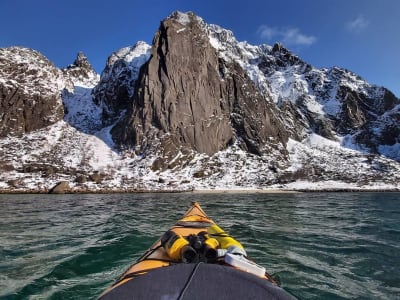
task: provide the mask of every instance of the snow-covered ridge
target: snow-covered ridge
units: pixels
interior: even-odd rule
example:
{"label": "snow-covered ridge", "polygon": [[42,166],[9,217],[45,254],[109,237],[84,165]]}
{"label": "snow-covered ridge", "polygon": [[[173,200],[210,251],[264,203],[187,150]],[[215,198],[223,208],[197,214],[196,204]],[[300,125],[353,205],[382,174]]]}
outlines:
{"label": "snow-covered ridge", "polygon": [[133,96],[133,87],[128,83],[136,80],[138,76],[140,68],[145,62],[149,60],[151,53],[151,46],[145,42],[141,41],[130,47],[125,47],[111,54],[107,61],[107,64],[101,75],[99,84],[95,92],[100,92],[105,87],[115,84],[115,81],[119,81],[123,84],[128,87],[129,96]]}
{"label": "snow-covered ridge", "polygon": [[[111,54],[108,59],[106,66],[101,75],[99,83],[93,90],[93,101],[100,106],[105,117],[103,121],[104,124],[110,125],[119,117],[121,112],[126,109],[130,99],[134,93],[134,82],[137,80],[141,66],[148,61],[151,55],[151,46],[141,40],[131,47],[125,47]],[[122,91],[126,94],[124,103],[120,103],[116,99],[121,91]]]}
{"label": "snow-covered ridge", "polygon": [[147,44],[147,43],[143,41],[139,41],[134,45],[129,47],[125,47],[118,50],[111,54],[107,61],[107,66],[112,66],[115,62],[119,60],[123,60],[127,63],[129,67],[136,68],[141,66],[145,61],[147,61],[150,55],[151,46]]}
{"label": "snow-covered ridge", "polygon": [[234,61],[239,63],[260,90],[270,94],[274,102],[278,104],[284,101],[289,101],[295,103],[297,100],[305,95],[311,95],[308,101],[310,110],[322,114],[335,115],[339,112],[340,106],[336,97],[338,87],[343,86],[347,87],[355,92],[363,94],[370,98],[382,98],[384,94],[384,89],[380,87],[370,84],[352,72],[345,69],[336,67],[319,69],[309,65],[280,45],[271,46],[267,45],[251,45],[245,41],[238,42],[232,32],[217,25],[204,23],[204,29],[207,33],[209,37],[211,45],[218,51],[221,57],[227,61]]}
{"label": "snow-covered ridge", "polygon": [[[53,63],[36,50],[20,47],[11,47],[7,48],[0,48],[0,57],[3,57],[0,61],[0,79],[4,85],[18,86],[18,88],[23,89],[27,93],[38,91],[40,86],[40,92],[52,94],[56,91],[62,90],[66,85],[63,74],[60,69],[56,68]],[[12,77],[6,76],[11,67],[15,70]]]}

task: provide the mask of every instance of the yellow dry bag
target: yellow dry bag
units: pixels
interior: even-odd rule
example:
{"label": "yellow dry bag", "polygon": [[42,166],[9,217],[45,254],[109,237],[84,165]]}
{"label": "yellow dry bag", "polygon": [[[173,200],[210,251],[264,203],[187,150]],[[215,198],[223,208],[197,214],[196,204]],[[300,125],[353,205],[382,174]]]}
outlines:
{"label": "yellow dry bag", "polygon": [[162,236],[161,240],[161,244],[170,258],[176,261],[181,261],[185,263],[191,263],[196,261],[197,255],[196,251],[190,246],[188,241],[184,238],[173,231],[169,230]]}
{"label": "yellow dry bag", "polygon": [[216,239],[219,243],[220,248],[225,249],[227,249],[233,246],[235,246],[240,248],[244,250],[244,248],[238,241],[233,238],[217,225],[215,224],[214,224],[209,227],[207,231],[210,236],[211,237]]}

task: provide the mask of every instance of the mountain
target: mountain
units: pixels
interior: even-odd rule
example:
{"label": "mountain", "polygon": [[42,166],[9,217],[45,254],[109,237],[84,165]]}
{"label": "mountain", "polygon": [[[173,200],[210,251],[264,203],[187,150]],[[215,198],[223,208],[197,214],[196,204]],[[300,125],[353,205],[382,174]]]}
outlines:
{"label": "mountain", "polygon": [[237,41],[231,31],[209,23],[192,13],[175,12],[162,21],[151,46],[143,41],[110,54],[101,76],[96,74],[84,54],[79,52],[74,64],[60,70],[35,50],[15,47],[0,49],[0,104],[2,111],[0,118],[0,189],[7,191],[47,191],[59,182],[64,182],[60,191],[104,191],[223,189],[294,189],[298,190],[329,189],[398,189],[400,176],[400,100],[385,88],[370,84],[349,70],[341,68],[318,69],[305,62],[281,44],[256,46]]}

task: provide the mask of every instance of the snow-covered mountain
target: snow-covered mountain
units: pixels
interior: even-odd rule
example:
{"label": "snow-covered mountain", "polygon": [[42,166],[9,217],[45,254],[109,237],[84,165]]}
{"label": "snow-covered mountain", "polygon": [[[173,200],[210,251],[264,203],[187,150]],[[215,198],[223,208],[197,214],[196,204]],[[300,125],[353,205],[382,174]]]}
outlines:
{"label": "snow-covered mountain", "polygon": [[387,89],[370,84],[352,72],[342,68],[318,69],[305,62],[280,44],[256,46],[237,41],[231,31],[207,23],[192,13],[175,12],[162,21],[151,46],[142,41],[110,54],[101,77],[95,73],[83,53],[79,53],[74,63],[64,69],[58,69],[41,54],[31,49],[15,47],[0,49],[0,189],[7,191],[47,191],[62,180],[65,191],[105,191],[230,189],[400,189],[400,101]]}

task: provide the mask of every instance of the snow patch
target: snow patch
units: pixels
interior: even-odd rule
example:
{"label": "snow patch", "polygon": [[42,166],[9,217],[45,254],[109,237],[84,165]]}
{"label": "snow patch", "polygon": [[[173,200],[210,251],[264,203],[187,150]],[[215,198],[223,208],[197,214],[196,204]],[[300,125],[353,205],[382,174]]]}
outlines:
{"label": "snow patch", "polygon": [[[190,15],[188,14],[192,14],[190,12],[186,13],[180,12],[181,11],[177,11],[175,12],[168,17],[170,18],[174,18],[176,21],[185,26],[186,25],[190,23]],[[199,22],[203,20],[199,17],[194,15],[192,15],[196,17]]]}
{"label": "snow patch", "polygon": [[107,65],[113,65],[116,61],[121,59],[128,63],[132,68],[143,65],[149,58],[151,54],[151,46],[147,44],[147,43],[143,41],[138,41],[134,46],[126,47],[122,48],[115,52],[110,56],[108,60]]}

